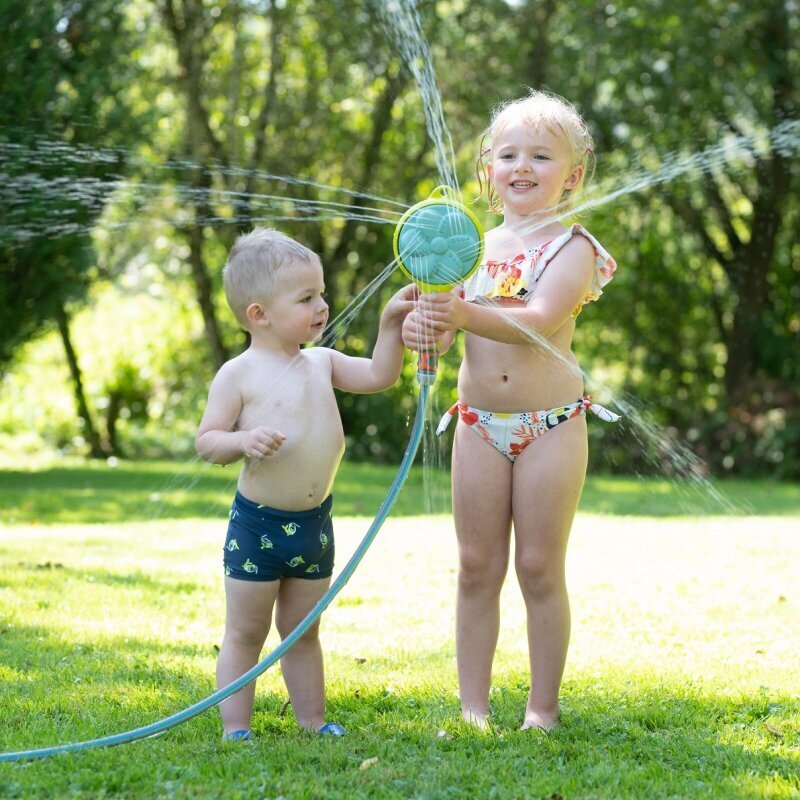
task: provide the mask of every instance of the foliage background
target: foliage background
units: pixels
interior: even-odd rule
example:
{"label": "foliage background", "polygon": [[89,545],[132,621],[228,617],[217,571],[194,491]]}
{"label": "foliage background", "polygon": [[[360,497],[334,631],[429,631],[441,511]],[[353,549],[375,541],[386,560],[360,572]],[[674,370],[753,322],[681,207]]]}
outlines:
{"label": "foliage background", "polygon": [[[613,3],[584,0],[364,2],[240,0],[143,0],[76,2],[0,0],[0,24],[6,33],[0,54],[0,212],[0,446],[16,450],[52,449],[98,456],[189,455],[209,380],[218,365],[245,345],[220,297],[220,269],[234,236],[255,224],[277,225],[322,254],[334,314],[342,312],[390,260],[395,214],[423,197],[439,182],[421,96],[403,49],[417,12],[440,91],[457,174],[466,198],[477,196],[473,167],[477,139],[494,104],[534,86],[547,88],[575,101],[595,133],[599,163],[594,203],[580,218],[615,256],[621,268],[602,300],[582,313],[575,345],[597,400],[629,409],[632,423],[619,430],[592,424],[595,471],[639,472],[681,470],[693,459],[680,454],[685,441],[715,474],[800,476],[800,322],[797,81],[800,18],[795,0],[768,0],[755,6],[727,0]],[[413,410],[413,364],[398,387],[384,395],[340,398],[351,458],[396,461],[407,437],[406,418]],[[355,353],[370,351],[382,302],[403,280],[396,273],[366,303],[334,345]],[[444,362],[436,402],[442,408],[454,398],[455,354]],[[409,15],[399,29],[391,22],[398,9]]]}

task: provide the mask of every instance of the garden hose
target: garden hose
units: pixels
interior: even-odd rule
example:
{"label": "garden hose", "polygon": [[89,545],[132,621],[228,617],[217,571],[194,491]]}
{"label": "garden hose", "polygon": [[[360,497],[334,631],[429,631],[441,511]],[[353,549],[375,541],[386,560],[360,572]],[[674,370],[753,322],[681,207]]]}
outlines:
{"label": "garden hose", "polygon": [[416,413],[408,445],[397,473],[369,529],[351,557],[335,580],[313,608],[291,633],[263,660],[230,684],[191,706],[157,722],[125,732],[85,741],[21,751],[0,753],[0,762],[9,762],[26,759],[42,758],[56,754],[119,745],[158,735],[189,720],[215,706],[257,678],[284,655],[317,619],[348,581],[357,567],[379,531],[408,475],[418,449],[424,428],[429,388],[429,384],[421,384],[419,393]]}

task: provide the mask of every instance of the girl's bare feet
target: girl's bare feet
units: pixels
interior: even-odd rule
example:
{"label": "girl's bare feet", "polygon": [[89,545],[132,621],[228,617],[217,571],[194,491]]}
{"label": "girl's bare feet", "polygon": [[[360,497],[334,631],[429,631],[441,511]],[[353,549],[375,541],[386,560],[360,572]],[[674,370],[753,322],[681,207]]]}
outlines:
{"label": "girl's bare feet", "polygon": [[477,712],[472,709],[462,709],[462,718],[469,724],[480,730],[487,730],[489,727],[489,714]]}
{"label": "girl's bare feet", "polygon": [[546,732],[552,731],[559,727],[560,721],[559,713],[551,714],[542,714],[527,710],[521,730],[536,729]]}

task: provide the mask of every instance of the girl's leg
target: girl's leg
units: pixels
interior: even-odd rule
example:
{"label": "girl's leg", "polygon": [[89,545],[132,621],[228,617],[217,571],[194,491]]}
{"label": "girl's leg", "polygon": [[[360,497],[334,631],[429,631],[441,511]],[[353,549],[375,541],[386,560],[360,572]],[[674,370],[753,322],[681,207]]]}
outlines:
{"label": "girl's leg", "polygon": [[[257,662],[270,627],[273,607],[278,591],[280,581],[244,581],[225,576],[226,606],[226,623],[224,636],[217,662],[217,688],[223,688],[254,666]],[[255,680],[221,703],[220,708],[225,733],[237,730],[250,730],[255,690]]]}
{"label": "girl's leg", "polygon": [[585,418],[580,417],[561,424],[528,446],[515,463],[513,482],[513,513],[515,536],[515,568],[526,606],[531,678],[531,684],[523,728],[531,727],[552,728],[559,720],[559,690],[567,655],[570,633],[570,610],[565,575],[566,548],[573,520],[584,482],[587,462],[587,435]]}
{"label": "girl's leg", "polygon": [[[319,618],[298,640],[281,659],[283,675],[290,697],[294,713],[299,727],[317,732],[324,723],[325,696],[323,659],[319,637]],[[330,585],[330,578],[317,580],[290,578],[281,582],[276,609],[276,624],[282,639],[290,634],[314,606]]]}
{"label": "girl's leg", "polygon": [[452,463],[452,484],[454,517],[458,543],[459,559],[456,611],[456,643],[459,689],[463,718],[483,728],[489,713],[488,700],[493,659],[499,631],[500,595],[508,565],[510,540],[512,464],[506,458],[459,421],[454,440]]}

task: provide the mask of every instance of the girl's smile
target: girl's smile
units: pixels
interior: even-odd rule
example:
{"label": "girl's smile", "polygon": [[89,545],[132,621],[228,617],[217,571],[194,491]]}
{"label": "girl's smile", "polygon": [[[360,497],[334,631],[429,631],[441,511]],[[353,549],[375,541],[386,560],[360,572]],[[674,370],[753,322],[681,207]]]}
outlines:
{"label": "girl's smile", "polygon": [[506,208],[513,215],[527,216],[556,205],[563,199],[564,194],[578,184],[582,175],[582,167],[571,164],[569,149],[563,139],[544,126],[535,126],[522,117],[509,122],[497,138],[494,145],[491,160],[487,167],[489,176]]}

